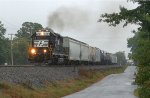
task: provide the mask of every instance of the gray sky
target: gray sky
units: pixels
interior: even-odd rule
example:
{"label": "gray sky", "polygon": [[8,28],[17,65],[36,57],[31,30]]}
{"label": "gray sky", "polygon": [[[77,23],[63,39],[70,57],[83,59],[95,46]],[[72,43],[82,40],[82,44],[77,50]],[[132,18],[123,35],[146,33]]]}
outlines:
{"label": "gray sky", "polygon": [[[94,46],[107,51],[110,52],[125,51],[127,54],[129,51],[129,49],[127,49],[127,40],[125,39],[132,37],[133,35],[131,32],[132,30],[137,28],[138,27],[134,25],[130,25],[124,28],[120,25],[116,27],[110,27],[105,23],[98,23],[97,21],[99,18],[100,14],[105,13],[119,12],[119,5],[124,6],[129,8],[130,9],[134,8],[138,5],[131,2],[127,2],[127,0],[0,0],[0,19],[6,28],[7,30],[6,35],[9,33],[16,33],[16,31],[20,28],[22,23],[27,21],[32,22],[36,22],[42,24],[44,27],[49,26],[53,28],[53,30],[62,35],[71,37],[87,43],[92,46]],[[54,21],[54,23],[56,23],[54,19],[49,16],[52,16],[57,13],[61,13],[59,17],[64,18],[60,21],[63,21],[63,28],[59,28],[60,24],[58,20],[56,20],[58,23],[54,25],[53,22],[49,23],[49,20]]]}

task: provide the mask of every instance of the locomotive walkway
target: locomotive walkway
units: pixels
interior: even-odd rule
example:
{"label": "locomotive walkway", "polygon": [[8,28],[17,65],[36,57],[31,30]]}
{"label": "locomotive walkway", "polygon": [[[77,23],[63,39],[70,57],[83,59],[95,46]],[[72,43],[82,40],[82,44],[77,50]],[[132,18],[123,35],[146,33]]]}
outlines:
{"label": "locomotive walkway", "polygon": [[134,80],[134,73],[136,69],[136,67],[134,66],[129,66],[125,71],[124,73],[118,74],[113,74],[108,76],[101,81],[96,83],[89,87],[79,92],[75,93],[74,94],[63,97],[64,98],[136,98],[133,94],[134,90],[136,87],[136,85],[132,85],[132,84]]}

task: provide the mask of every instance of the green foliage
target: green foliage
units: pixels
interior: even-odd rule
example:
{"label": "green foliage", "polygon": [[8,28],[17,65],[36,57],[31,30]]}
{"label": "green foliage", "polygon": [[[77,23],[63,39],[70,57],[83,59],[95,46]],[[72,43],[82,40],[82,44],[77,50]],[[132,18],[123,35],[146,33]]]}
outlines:
{"label": "green foliage", "polygon": [[4,63],[5,59],[4,54],[4,50],[5,50],[3,46],[5,46],[3,44],[4,40],[0,39],[0,46],[1,44],[0,49],[0,64]]}
{"label": "green foliage", "polygon": [[10,50],[9,40],[4,37],[4,35],[6,31],[6,29],[5,29],[3,24],[2,24],[0,20],[0,64],[4,64],[4,63],[9,61],[10,60],[9,55],[10,57],[10,51],[9,48]]}
{"label": "green foliage", "polygon": [[3,53],[3,58],[5,59],[3,63],[10,63],[10,58],[11,60],[10,55],[11,55],[10,50],[10,43],[9,39],[6,39],[6,37],[3,41],[3,50],[2,55]]}
{"label": "green foliage", "polygon": [[121,7],[120,8],[120,12],[118,13],[107,14],[107,13],[101,15],[101,19],[98,20],[101,22],[106,22],[111,26],[115,26],[122,22],[125,22],[123,26],[127,26],[129,23],[134,24],[136,24],[140,26],[137,31],[133,31],[134,35],[135,34],[133,38],[128,39],[128,47],[130,47],[132,52],[132,56],[130,53],[130,58],[131,56],[133,60],[138,63],[138,73],[136,79],[137,84],[141,87],[141,90],[139,90],[139,97],[142,98],[150,98],[150,77],[150,8],[150,1],[148,0],[129,0],[131,1],[135,3],[135,2],[139,4],[137,8],[129,10],[127,8]]}
{"label": "green foliage", "polygon": [[28,49],[29,41],[27,38],[22,37],[20,38],[15,38],[13,41],[13,56],[15,57],[14,60],[14,64],[19,65],[17,64],[21,65],[26,64],[28,63],[28,59],[27,58],[28,54],[26,53],[28,53]]}
{"label": "green foliage", "polygon": [[39,30],[43,29],[42,25],[38,23],[26,22],[25,21],[22,25],[22,26],[17,32],[16,36],[19,37],[24,37],[29,38],[31,35]]}
{"label": "green foliage", "polygon": [[0,83],[0,89],[9,89],[11,87],[5,83]]}
{"label": "green foliage", "polygon": [[126,60],[125,53],[120,51],[120,52],[115,53],[116,57],[117,55],[117,60],[118,64],[123,65],[127,64],[126,63]]}
{"label": "green foliage", "polygon": [[[18,65],[19,64],[23,65],[24,64],[28,64],[27,56],[28,56],[27,52],[28,50],[28,46],[30,41],[30,37],[32,35],[29,33],[34,33],[39,30],[43,29],[42,25],[37,23],[28,22],[24,22],[22,25],[22,27],[18,30],[16,35],[13,41],[13,46],[12,44],[13,50],[14,64]],[[6,62],[10,64],[11,62],[11,58],[10,54],[11,56],[10,50],[11,52],[10,48],[11,50],[10,46],[11,48],[10,40],[4,37],[4,35],[6,31],[6,29],[5,29],[3,24],[2,24],[0,20],[0,64],[4,64]]]}
{"label": "green foliage", "polygon": [[[143,65],[140,65],[141,68],[138,68],[138,73],[136,79],[136,83],[141,86],[142,86],[146,85],[148,81],[150,81],[150,77],[149,79],[150,75],[150,67],[148,66],[144,66],[143,68]],[[146,73],[146,74],[145,75],[145,73]],[[149,83],[150,83],[150,82],[149,82]]]}
{"label": "green foliage", "polygon": [[31,34],[36,32],[42,29],[43,29],[42,25],[37,23],[27,22],[25,22],[21,25],[23,26],[19,29],[21,30],[18,30],[16,36],[13,41],[13,54],[15,58],[14,59],[14,64],[18,64],[16,65],[20,64],[18,65],[28,64],[28,58],[27,60],[28,54],[28,48],[30,40],[30,38]]}
{"label": "green foliage", "polygon": [[129,10],[126,8],[120,6],[120,12],[118,13],[107,14],[107,13],[101,15],[101,19],[100,17],[99,22],[106,22],[111,26],[115,26],[119,24],[120,22],[125,21],[124,26],[128,26],[126,25],[130,23],[133,24],[137,24],[141,26],[146,25],[149,20],[148,20],[144,17],[149,17],[150,10],[149,12],[150,4],[150,2],[147,0],[142,1],[138,0],[135,1],[138,2],[139,6],[137,8],[130,10]]}
{"label": "green foliage", "polygon": [[6,29],[4,27],[4,26],[1,22],[0,20],[0,38],[4,38],[4,33],[5,35]]}
{"label": "green foliage", "polygon": [[149,45],[150,42],[148,37],[146,33],[144,32],[137,32],[137,33],[134,37],[129,39],[128,42],[128,47],[131,47],[132,54],[132,58],[141,65],[141,64],[144,65],[150,65],[147,63],[150,63],[150,55],[146,55],[150,53],[149,49],[150,51],[150,43]]}
{"label": "green foliage", "polygon": [[139,88],[138,92],[139,98],[150,98],[149,95],[150,97],[150,86],[144,86],[140,88]]}
{"label": "green foliage", "polygon": [[132,58],[132,53],[128,53],[128,56],[129,60],[132,60],[133,56]]}

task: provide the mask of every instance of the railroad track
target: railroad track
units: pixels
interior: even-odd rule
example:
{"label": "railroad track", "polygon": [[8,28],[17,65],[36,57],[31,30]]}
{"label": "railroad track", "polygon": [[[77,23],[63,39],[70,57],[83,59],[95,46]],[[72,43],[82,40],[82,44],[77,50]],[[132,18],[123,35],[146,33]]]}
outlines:
{"label": "railroad track", "polygon": [[48,65],[42,64],[40,65],[12,65],[14,66],[10,65],[0,65],[0,67],[89,67],[87,68],[92,67],[99,67],[103,68],[114,67],[122,67],[119,65]]}

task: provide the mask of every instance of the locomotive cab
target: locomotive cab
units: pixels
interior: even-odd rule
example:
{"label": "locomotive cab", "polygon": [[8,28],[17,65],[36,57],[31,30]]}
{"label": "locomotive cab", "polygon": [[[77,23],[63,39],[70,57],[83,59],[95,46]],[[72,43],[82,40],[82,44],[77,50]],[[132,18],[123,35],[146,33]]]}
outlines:
{"label": "locomotive cab", "polygon": [[32,41],[28,51],[28,59],[30,62],[37,63],[47,63],[52,64],[52,63],[56,64],[64,61],[64,57],[63,52],[64,54],[63,50],[64,52],[63,45],[63,37],[60,36],[60,35],[50,31],[45,31],[47,30],[43,31],[35,32],[31,37],[31,39]]}

